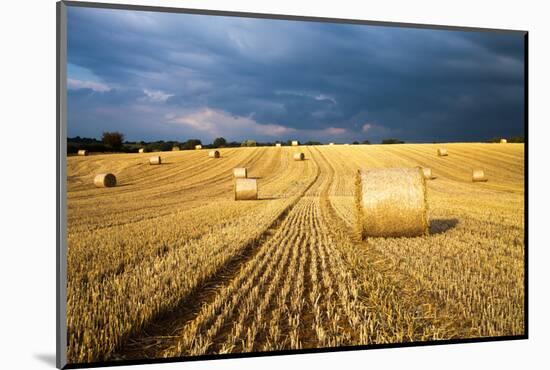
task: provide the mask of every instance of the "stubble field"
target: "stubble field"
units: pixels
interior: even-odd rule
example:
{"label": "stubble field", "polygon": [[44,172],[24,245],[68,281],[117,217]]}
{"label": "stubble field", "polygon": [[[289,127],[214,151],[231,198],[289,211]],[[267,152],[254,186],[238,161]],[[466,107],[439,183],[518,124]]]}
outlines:
{"label": "stubble field", "polygon": [[[185,356],[208,354],[311,348],[524,334],[524,144],[447,144],[449,157],[436,157],[438,145],[424,144],[396,145],[350,145],[221,149],[221,159],[209,158],[206,150],[161,153],[163,165],[149,166],[150,153],[97,155],[68,158],[68,271],[67,332],[69,362]],[[412,238],[370,238],[362,242],[355,234],[354,176],[358,168],[410,167],[419,165],[431,168],[436,179],[427,181],[430,235]],[[232,171],[234,167],[248,167],[250,177],[259,179],[259,201],[234,201]],[[119,181],[115,188],[94,188],[93,179],[95,173],[113,172]],[[471,183],[471,170],[482,167],[490,181],[483,183]],[[304,151],[306,161],[292,161],[293,152]]]}

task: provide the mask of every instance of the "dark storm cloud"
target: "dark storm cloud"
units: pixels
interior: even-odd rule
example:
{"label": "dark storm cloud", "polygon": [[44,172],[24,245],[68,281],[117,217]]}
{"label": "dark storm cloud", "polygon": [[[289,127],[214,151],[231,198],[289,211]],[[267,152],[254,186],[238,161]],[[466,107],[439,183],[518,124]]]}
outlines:
{"label": "dark storm cloud", "polygon": [[236,140],[253,137],[262,141],[293,137],[326,141],[377,140],[393,136],[409,141],[441,141],[482,140],[495,136],[509,136],[523,133],[523,36],[518,34],[467,32],[352,25],[112,10],[68,8],[69,105],[69,135],[98,136],[103,130],[116,129],[124,132],[130,140],[197,137],[207,141],[219,135]]}

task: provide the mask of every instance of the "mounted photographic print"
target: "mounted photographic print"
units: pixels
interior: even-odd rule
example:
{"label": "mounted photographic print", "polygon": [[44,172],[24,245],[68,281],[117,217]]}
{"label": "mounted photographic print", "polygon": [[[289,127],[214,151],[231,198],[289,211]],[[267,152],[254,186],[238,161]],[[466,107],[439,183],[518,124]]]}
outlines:
{"label": "mounted photographic print", "polygon": [[83,367],[439,344],[527,338],[527,160],[527,32],[320,18],[73,2],[58,2],[58,368]]}

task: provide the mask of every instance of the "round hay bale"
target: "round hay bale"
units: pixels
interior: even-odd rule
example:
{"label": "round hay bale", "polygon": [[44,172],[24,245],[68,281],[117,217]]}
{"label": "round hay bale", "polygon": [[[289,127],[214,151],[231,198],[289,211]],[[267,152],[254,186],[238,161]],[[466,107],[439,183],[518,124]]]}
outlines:
{"label": "round hay bale", "polygon": [[418,167],[421,168],[425,179],[430,180],[435,178],[432,173],[432,172],[431,168],[423,167]]}
{"label": "round hay bale", "polygon": [[243,168],[245,167],[241,168],[234,168],[233,173],[234,177],[237,178],[247,178],[247,168]]}
{"label": "round hay bale", "polygon": [[437,152],[438,156],[448,156],[448,152],[446,148],[438,148]]}
{"label": "round hay bale", "polygon": [[140,148],[138,151],[138,153],[145,153],[145,148]]}
{"label": "round hay bale", "polygon": [[235,200],[258,200],[258,193],[257,180],[255,179],[243,178],[239,178],[235,180]]}
{"label": "round hay bale", "polygon": [[298,142],[299,141],[293,140],[292,142],[292,146],[298,146],[299,145]]}
{"label": "round hay bale", "polygon": [[426,191],[426,181],[421,168],[388,168],[386,169],[373,169],[359,170],[356,179],[357,228],[362,238],[369,237],[410,237],[428,235],[428,223]]}
{"label": "round hay bale", "polygon": [[300,153],[294,153],[293,155],[293,159],[296,161],[301,161],[305,159],[305,157],[304,153],[298,152]]}
{"label": "round hay bale", "polygon": [[196,145],[195,148],[195,150],[199,150],[202,149],[202,145]]}
{"label": "round hay bale", "polygon": [[172,151],[180,151],[180,150],[179,146],[174,146],[173,148],[172,146]]}
{"label": "round hay bale", "polygon": [[211,152],[210,150],[208,154],[210,158],[220,158],[220,152],[217,150],[212,150]]}
{"label": "round hay bale", "polygon": [[114,175],[110,173],[106,173],[102,174],[99,174],[95,176],[94,181],[94,185],[97,187],[112,187],[116,186],[117,181],[115,175]]}
{"label": "round hay bale", "polygon": [[475,182],[484,182],[488,181],[487,177],[486,177],[483,169],[474,169],[472,172],[472,181]]}
{"label": "round hay bale", "polygon": [[277,147],[281,147],[281,143],[276,143],[275,146]]}
{"label": "round hay bale", "polygon": [[335,144],[332,142],[329,143],[330,147],[331,146]]}
{"label": "round hay bale", "polygon": [[80,156],[86,156],[88,155],[88,151],[86,150],[78,150],[77,154]]}
{"label": "round hay bale", "polygon": [[149,158],[149,164],[152,165],[159,165],[163,162],[161,162],[161,157],[159,156],[153,156]]}
{"label": "round hay bale", "polygon": [[507,143],[507,139],[502,138],[501,140],[500,138],[500,143],[502,144],[506,144]]}

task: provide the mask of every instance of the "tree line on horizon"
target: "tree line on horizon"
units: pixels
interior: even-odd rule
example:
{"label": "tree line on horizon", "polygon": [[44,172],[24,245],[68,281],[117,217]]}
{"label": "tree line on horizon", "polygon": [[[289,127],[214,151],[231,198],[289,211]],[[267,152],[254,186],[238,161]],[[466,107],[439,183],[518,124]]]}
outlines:
{"label": "tree line on horizon", "polygon": [[[274,146],[278,143],[291,147],[292,140],[280,140],[272,142],[257,142],[256,140],[248,139],[241,142],[233,141],[228,141],[222,137],[215,138],[210,144],[203,144],[200,139],[189,139],[185,141],[161,140],[148,142],[144,141],[124,141],[125,137],[123,133],[115,131],[113,132],[103,132],[101,140],[77,136],[67,139],[67,152],[70,154],[76,153],[79,149],[84,149],[90,152],[136,152],[143,147],[147,151],[169,151],[176,147],[182,150],[194,150],[196,145],[202,145],[203,148],[221,148],[244,147],[267,146]],[[404,144],[405,141],[393,138],[383,139],[379,144]],[[508,143],[524,143],[524,136],[515,136],[508,138]],[[299,144],[302,145],[325,145],[318,141],[306,141]],[[351,145],[368,144],[372,144],[368,139],[361,141],[353,141]],[[501,138],[491,138],[485,142],[499,142]]]}

